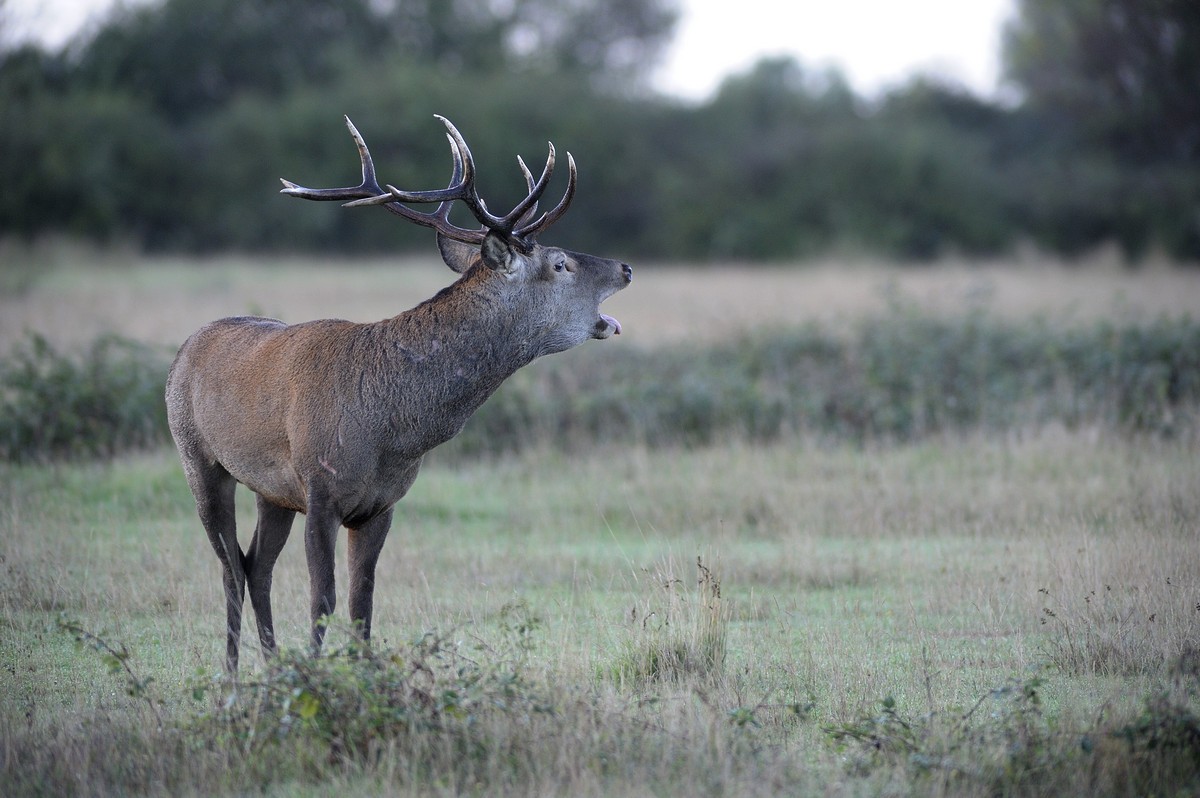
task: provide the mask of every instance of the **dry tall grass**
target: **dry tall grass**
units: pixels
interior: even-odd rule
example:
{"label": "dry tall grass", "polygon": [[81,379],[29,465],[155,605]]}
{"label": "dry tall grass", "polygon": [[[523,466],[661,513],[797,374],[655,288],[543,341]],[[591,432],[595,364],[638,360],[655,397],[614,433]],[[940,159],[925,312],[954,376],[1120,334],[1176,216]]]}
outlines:
{"label": "dry tall grass", "polygon": [[[872,316],[899,298],[931,313],[957,315],[986,307],[1004,320],[1043,316],[1069,324],[1096,320],[1135,321],[1194,312],[1200,300],[1200,269],[1151,264],[1133,271],[1102,253],[1082,264],[1030,256],[995,262],[946,261],[931,265],[905,267],[853,259],[823,261],[795,266],[635,264],[635,285],[608,301],[605,310],[622,320],[626,335],[615,344],[647,346],[684,341],[717,341],[763,326],[787,326],[808,322],[837,326]],[[81,346],[108,332],[144,342],[174,347],[206,321],[230,315],[265,314],[291,322],[334,317],[368,322],[392,316],[432,295],[454,277],[435,257],[342,261],[284,256],[225,256],[208,259],[138,256],[55,247],[0,249],[0,354],[30,331],[41,333],[58,346]]]}

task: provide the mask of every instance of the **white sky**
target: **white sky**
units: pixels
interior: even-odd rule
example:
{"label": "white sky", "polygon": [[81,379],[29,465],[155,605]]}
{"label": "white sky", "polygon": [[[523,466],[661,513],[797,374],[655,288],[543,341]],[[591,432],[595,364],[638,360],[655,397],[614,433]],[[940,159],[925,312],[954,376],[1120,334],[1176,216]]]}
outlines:
{"label": "white sky", "polygon": [[658,85],[670,93],[701,100],[728,74],[745,71],[764,56],[793,55],[807,68],[839,67],[856,91],[870,95],[901,82],[915,72],[935,73],[951,78],[988,97],[996,93],[1001,26],[1013,11],[1013,0],[680,0],[683,12]]}
{"label": "white sky", "polygon": [[[1012,12],[1013,0],[679,0],[683,14],[655,86],[668,93],[697,100],[706,98],[728,74],[744,71],[764,56],[793,55],[807,68],[840,67],[856,91],[871,96],[917,72],[935,73],[960,82],[980,94],[993,97],[997,91],[1000,26]],[[13,34],[24,39],[34,35],[51,46],[61,44],[93,15],[112,5],[115,0],[0,0]]]}

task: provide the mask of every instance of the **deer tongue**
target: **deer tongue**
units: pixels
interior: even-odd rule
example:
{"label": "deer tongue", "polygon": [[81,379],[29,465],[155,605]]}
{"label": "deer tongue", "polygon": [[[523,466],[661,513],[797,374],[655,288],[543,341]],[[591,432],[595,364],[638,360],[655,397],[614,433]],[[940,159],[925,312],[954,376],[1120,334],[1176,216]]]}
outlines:
{"label": "deer tongue", "polygon": [[620,322],[613,317],[602,313],[601,315],[601,319],[609,324],[613,329],[613,334],[620,334],[622,329]]}

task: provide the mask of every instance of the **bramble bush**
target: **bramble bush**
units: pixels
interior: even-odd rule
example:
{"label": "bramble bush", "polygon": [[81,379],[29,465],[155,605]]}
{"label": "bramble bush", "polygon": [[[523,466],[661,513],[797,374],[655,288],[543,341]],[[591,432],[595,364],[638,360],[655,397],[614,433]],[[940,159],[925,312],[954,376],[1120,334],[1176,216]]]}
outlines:
{"label": "bramble bush", "polygon": [[461,451],[499,453],[539,440],[585,445],[598,441],[638,442],[650,445],[701,445],[725,439],[770,440],[800,432],[853,442],[910,440],[952,431],[1028,429],[1056,422],[1070,426],[1096,425],[1124,432],[1176,435],[1194,433],[1200,404],[1200,323],[1163,319],[1144,326],[1100,324],[1084,329],[1058,330],[1046,323],[1011,324],[984,315],[950,320],[899,311],[863,323],[848,337],[839,337],[813,326],[753,335],[726,344],[645,351],[610,348],[582,353],[559,365],[540,364],[517,374],[476,416],[453,445]]}
{"label": "bramble bush", "polygon": [[84,351],[70,355],[59,351],[40,335],[33,334],[0,362],[0,459],[14,461],[46,461],[76,458],[103,458],[161,443],[166,438],[166,412],[163,398],[169,359],[159,349],[111,335],[99,338]]}
{"label": "bramble bush", "polygon": [[[936,318],[898,308],[884,316],[862,322],[846,337],[811,325],[750,335],[723,344],[642,350],[612,347],[585,349],[568,358],[543,361],[514,375],[447,448],[455,454],[501,454],[541,443],[584,447],[598,442],[672,446],[703,445],[729,439],[769,441],[794,433],[855,442],[912,440],[948,432],[1032,429],[1044,425],[1095,426],[1122,432],[1175,436],[1195,434],[1200,406],[1200,322],[1165,318],[1141,325],[1104,323],[1062,330],[1044,322],[1010,323],[982,314],[955,319]],[[163,392],[169,355],[155,348],[108,336],[78,354],[63,354],[35,335],[0,362],[0,458],[17,461],[42,461],[75,457],[105,457],[167,441]]]}

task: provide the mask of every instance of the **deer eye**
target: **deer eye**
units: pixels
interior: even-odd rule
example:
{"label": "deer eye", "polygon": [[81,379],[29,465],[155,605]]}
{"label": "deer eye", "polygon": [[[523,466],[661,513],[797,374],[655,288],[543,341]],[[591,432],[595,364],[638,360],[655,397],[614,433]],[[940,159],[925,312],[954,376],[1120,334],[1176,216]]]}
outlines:
{"label": "deer eye", "polygon": [[565,261],[559,260],[554,262],[554,270],[557,272],[562,272],[565,268]]}

